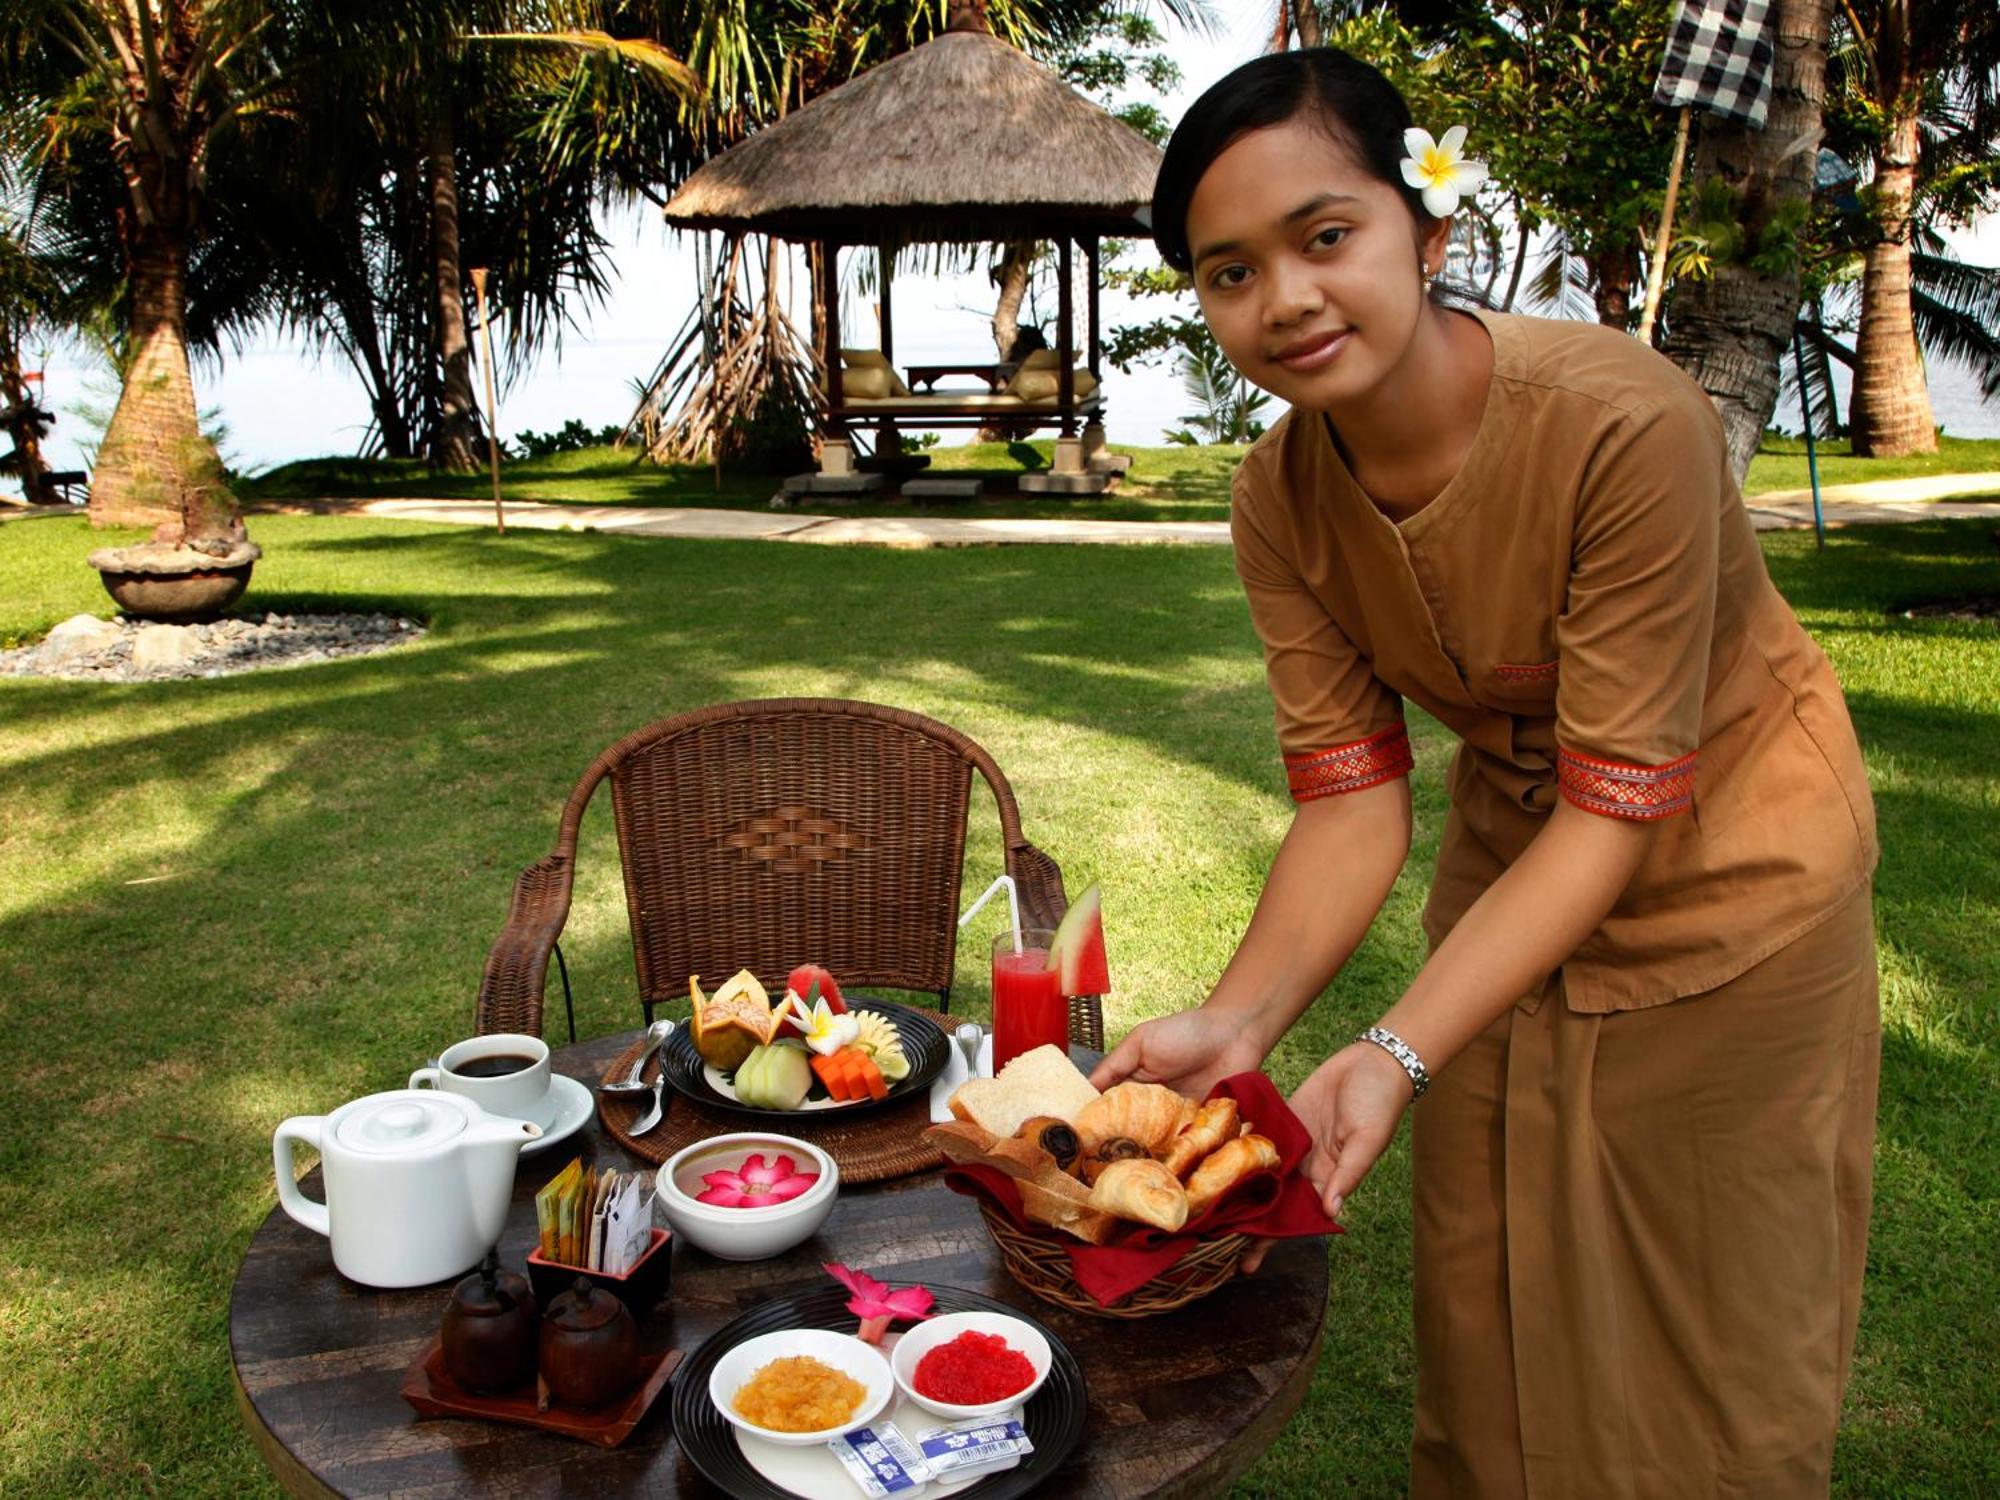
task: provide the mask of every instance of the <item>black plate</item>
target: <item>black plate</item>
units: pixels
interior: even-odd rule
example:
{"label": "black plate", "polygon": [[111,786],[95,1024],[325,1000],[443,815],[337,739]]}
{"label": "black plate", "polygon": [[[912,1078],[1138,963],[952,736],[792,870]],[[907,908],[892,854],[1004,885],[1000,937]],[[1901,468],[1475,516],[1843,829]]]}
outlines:
{"label": "black plate", "polygon": [[858,995],[848,1000],[849,1010],[869,1009],[882,1015],[897,1027],[910,1068],[908,1076],[892,1085],[884,1100],[869,1099],[822,1110],[779,1110],[746,1105],[715,1089],[704,1076],[704,1066],[688,1026],[677,1027],[662,1051],[662,1064],[668,1084],[680,1093],[712,1107],[769,1120],[778,1119],[795,1122],[842,1118],[906,1102],[912,1095],[924,1092],[944,1069],[952,1044],[935,1022],[907,1007]]}
{"label": "black plate", "polygon": [[[768,1482],[746,1459],[736,1441],[736,1430],[710,1400],[709,1381],[715,1365],[730,1348],[756,1335],[796,1328],[819,1328],[852,1333],[856,1320],[845,1305],[849,1295],[842,1287],[774,1299],[743,1314],[706,1340],[675,1372],[671,1397],[671,1420],[675,1436],[695,1468],[736,1500],[796,1500],[792,1493]],[[1023,1409],[1022,1422],[1035,1449],[1018,1467],[989,1476],[953,1493],[989,1500],[1008,1500],[1031,1493],[1060,1467],[1083,1434],[1087,1403],[1084,1377],[1072,1354],[1047,1326],[1016,1308],[968,1290],[933,1285],[936,1313],[981,1311],[1001,1313],[1032,1325],[1047,1339],[1053,1356],[1049,1376]]]}

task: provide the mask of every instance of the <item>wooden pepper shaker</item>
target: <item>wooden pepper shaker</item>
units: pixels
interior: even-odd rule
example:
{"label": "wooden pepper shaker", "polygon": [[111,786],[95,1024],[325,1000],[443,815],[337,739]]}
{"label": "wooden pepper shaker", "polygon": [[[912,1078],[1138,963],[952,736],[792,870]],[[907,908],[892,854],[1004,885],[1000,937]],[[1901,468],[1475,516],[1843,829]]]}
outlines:
{"label": "wooden pepper shaker", "polygon": [[460,1387],[473,1392],[501,1392],[522,1386],[534,1375],[539,1321],[534,1297],[526,1279],[517,1273],[499,1271],[496,1252],[490,1250],[478,1269],[457,1283],[445,1313],[442,1330],[442,1355],[447,1372]]}
{"label": "wooden pepper shaker", "polygon": [[619,1298],[579,1275],[569,1290],[554,1298],[541,1324],[539,1359],[541,1377],[554,1399],[581,1408],[599,1405],[627,1391],[637,1379],[640,1353],[636,1320]]}

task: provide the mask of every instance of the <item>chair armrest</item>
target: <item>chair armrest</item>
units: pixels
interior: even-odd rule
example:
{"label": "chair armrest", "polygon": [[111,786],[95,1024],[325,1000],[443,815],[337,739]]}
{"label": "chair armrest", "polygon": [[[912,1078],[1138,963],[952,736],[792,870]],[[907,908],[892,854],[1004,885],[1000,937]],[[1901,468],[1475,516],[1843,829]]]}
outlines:
{"label": "chair armrest", "polygon": [[545,977],[549,960],[566,921],[572,897],[573,861],[567,856],[551,854],[523,870],[516,880],[507,919],[488,954],[478,996],[475,1033],[509,1032],[541,1036]]}
{"label": "chair armrest", "polygon": [[[1060,869],[1053,858],[1026,840],[1008,851],[1009,872],[1015,880],[1024,925],[1052,929],[1058,925],[1069,906]],[[1104,1029],[1101,996],[1082,996],[1070,998],[1069,1036],[1072,1043],[1102,1052],[1104,1048]]]}

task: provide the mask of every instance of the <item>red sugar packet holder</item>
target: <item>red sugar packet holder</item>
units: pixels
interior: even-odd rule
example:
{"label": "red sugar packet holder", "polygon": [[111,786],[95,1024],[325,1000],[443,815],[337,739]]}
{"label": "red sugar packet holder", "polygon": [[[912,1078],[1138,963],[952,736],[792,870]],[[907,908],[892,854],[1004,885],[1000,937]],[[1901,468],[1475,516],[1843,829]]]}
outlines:
{"label": "red sugar packet holder", "polygon": [[[1309,1180],[1298,1169],[1310,1151],[1310,1134],[1269,1079],[1260,1072],[1244,1072],[1219,1081],[1208,1096],[1235,1098],[1243,1118],[1276,1146],[1280,1168],[1250,1174],[1174,1235],[1143,1224],[1127,1224],[1110,1243],[1099,1247],[1075,1240],[1065,1246],[1078,1286],[1101,1306],[1111,1306],[1173,1266],[1203,1241],[1234,1233],[1275,1240],[1345,1232],[1325,1213]],[[958,1193],[988,1199],[1024,1231],[1070,1237],[1030,1222],[1024,1215],[1014,1179],[995,1168],[973,1163],[946,1167],[945,1184]]]}

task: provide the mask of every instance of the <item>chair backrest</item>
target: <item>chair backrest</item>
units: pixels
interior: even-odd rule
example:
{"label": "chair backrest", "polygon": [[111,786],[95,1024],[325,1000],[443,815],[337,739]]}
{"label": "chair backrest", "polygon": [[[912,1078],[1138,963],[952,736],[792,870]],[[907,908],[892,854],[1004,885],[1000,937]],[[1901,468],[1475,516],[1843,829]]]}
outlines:
{"label": "chair backrest", "polygon": [[789,699],[723,704],[663,720],[626,737],[606,751],[579,781],[564,814],[556,853],[572,857],[583,810],[601,779],[610,780],[641,999],[649,1005],[683,997],[691,973],[711,989],[739,968],[750,968],[775,995],[794,964],[822,962],[849,984],[948,993],[952,980],[971,777],[977,769],[997,799],[1007,863],[1024,885],[1030,911],[1061,910],[1060,878],[1047,858],[1024,843],[1014,792],[988,753],[957,730],[912,712],[849,700]]}

